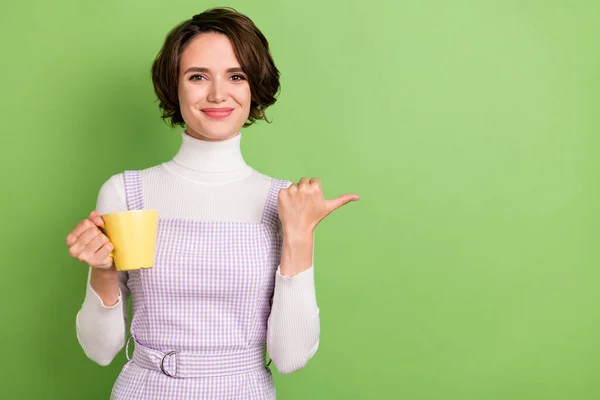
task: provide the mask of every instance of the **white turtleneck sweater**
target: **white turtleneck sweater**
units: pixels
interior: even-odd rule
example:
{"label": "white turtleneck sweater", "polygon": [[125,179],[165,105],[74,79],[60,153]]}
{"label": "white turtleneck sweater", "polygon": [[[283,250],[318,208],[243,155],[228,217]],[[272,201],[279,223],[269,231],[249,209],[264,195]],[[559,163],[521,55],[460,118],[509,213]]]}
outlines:
{"label": "white turtleneck sweater", "polygon": [[[150,187],[168,187],[170,190],[149,190],[144,193],[145,208],[159,209],[161,218],[173,218],[209,221],[227,221],[260,222],[272,178],[258,172],[245,163],[240,146],[242,134],[221,142],[209,142],[194,138],[183,131],[181,147],[171,161],[142,170],[144,185]],[[319,310],[316,302],[313,265],[307,270],[292,277],[281,276],[279,266],[276,273],[273,302],[269,319],[267,341],[269,355],[280,373],[287,374],[303,368],[318,348],[320,331]],[[127,301],[130,294],[125,282],[121,282],[119,300],[114,306],[105,306],[90,284],[91,267],[87,282],[86,296],[76,319],[77,338],[86,355],[100,365],[108,365],[125,344],[127,335],[126,324],[128,317]],[[123,172],[110,177],[101,187],[98,195],[96,210],[101,214],[127,210]],[[195,199],[193,204],[187,199]],[[199,205],[197,199],[203,199]]]}

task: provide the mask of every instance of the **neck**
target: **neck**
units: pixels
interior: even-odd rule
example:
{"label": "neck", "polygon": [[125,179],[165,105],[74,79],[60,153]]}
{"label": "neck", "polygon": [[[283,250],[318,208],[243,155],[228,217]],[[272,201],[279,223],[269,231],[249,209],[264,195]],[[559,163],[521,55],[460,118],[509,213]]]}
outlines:
{"label": "neck", "polygon": [[245,177],[251,172],[251,167],[246,164],[241,152],[241,132],[231,138],[220,141],[208,141],[189,136],[184,130],[181,134],[182,140],[181,146],[171,161],[163,164],[169,170],[179,175],[184,175],[197,181],[216,182],[227,180],[233,180]]}

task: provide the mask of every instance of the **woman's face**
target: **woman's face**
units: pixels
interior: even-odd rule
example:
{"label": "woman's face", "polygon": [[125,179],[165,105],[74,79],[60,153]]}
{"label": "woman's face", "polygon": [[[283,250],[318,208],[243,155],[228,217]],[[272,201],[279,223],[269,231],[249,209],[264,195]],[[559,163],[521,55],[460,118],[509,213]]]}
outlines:
{"label": "woman's face", "polygon": [[186,132],[191,136],[208,141],[219,141],[228,139],[237,135],[249,116],[251,99],[250,87],[246,75],[243,71],[235,55],[233,47],[228,37],[222,34],[214,33],[203,33],[190,41],[181,56],[179,73],[178,92],[181,114],[187,126]]}

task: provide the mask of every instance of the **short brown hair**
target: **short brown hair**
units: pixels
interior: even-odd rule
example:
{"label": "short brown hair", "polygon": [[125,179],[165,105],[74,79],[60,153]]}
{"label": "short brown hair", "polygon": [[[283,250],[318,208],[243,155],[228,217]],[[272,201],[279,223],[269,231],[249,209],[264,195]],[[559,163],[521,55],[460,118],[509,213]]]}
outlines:
{"label": "short brown hair", "polygon": [[265,113],[266,108],[274,104],[280,89],[279,78],[280,74],[271,56],[267,39],[255,25],[250,18],[229,7],[209,9],[179,24],[169,32],[161,49],[151,67],[151,73],[154,90],[158,98],[163,120],[168,121],[173,128],[177,125],[184,127],[185,122],[181,114],[178,96],[178,88],[179,70],[181,55],[189,42],[198,35],[207,32],[214,32],[224,34],[231,40],[236,56],[248,78],[251,92],[251,102],[249,116],[243,127],[252,125],[256,120],[262,119],[268,122]]}

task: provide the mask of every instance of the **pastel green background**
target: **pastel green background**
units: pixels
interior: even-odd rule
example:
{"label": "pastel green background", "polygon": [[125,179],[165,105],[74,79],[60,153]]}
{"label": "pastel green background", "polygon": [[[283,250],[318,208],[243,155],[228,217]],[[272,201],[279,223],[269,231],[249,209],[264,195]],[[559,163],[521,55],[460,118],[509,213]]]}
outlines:
{"label": "pastel green background", "polygon": [[[246,130],[242,149],[248,163],[265,174],[292,180],[308,175],[322,178],[326,198],[356,192],[363,198],[330,215],[317,227],[315,252],[317,292],[322,321],[321,348],[305,369],[291,375],[275,375],[279,399],[473,399],[600,399],[600,305],[598,268],[600,81],[600,4],[596,1],[444,0],[414,1],[270,1],[228,2],[252,18],[269,39],[276,64],[282,72],[282,93],[269,113],[273,124],[261,123]],[[127,169],[146,168],[172,158],[180,144],[180,129],[169,129],[159,118],[148,70],[167,32],[179,22],[220,3],[191,1],[35,1],[5,3],[0,14],[2,142],[2,240],[0,397],[4,399],[106,399],[126,357],[121,352],[109,367],[101,367],[85,357],[75,337],[75,316],[84,297],[86,266],[68,255],[65,237],[75,224],[94,209],[99,186],[112,175]]]}

